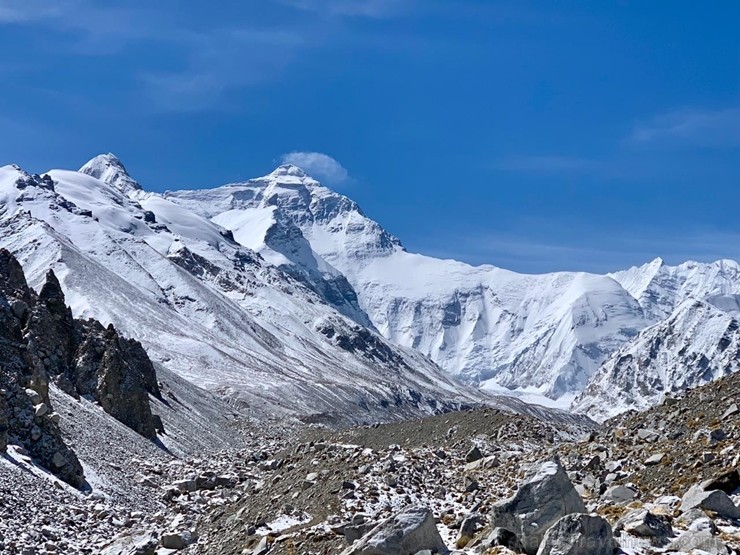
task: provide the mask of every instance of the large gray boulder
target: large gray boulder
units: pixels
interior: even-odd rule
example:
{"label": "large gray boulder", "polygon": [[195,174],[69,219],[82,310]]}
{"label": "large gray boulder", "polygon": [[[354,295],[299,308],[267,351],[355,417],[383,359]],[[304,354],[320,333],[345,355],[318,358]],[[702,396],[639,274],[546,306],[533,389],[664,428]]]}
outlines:
{"label": "large gray boulder", "polygon": [[528,555],[535,554],[548,528],[561,518],[572,513],[586,513],[586,508],[580,496],[569,479],[565,471],[558,462],[550,461],[543,464],[537,473],[522,484],[513,497],[494,504],[490,517],[491,528],[499,527],[515,532]]}
{"label": "large gray boulder", "polygon": [[431,511],[425,507],[415,507],[405,510],[380,523],[367,534],[344,551],[341,555],[412,555],[424,550],[429,550],[434,553],[445,554],[449,553],[438,531]]}
{"label": "large gray boulder", "polygon": [[607,521],[601,517],[583,514],[569,514],[560,519],[551,527],[547,531],[536,555],[613,555],[614,545],[611,527]]}
{"label": "large gray boulder", "polygon": [[704,491],[701,486],[693,486],[687,491],[682,500],[681,511],[686,512],[692,509],[701,509],[707,511],[711,511],[724,518],[733,519],[740,519],[740,508],[735,505],[727,494],[720,490]]}

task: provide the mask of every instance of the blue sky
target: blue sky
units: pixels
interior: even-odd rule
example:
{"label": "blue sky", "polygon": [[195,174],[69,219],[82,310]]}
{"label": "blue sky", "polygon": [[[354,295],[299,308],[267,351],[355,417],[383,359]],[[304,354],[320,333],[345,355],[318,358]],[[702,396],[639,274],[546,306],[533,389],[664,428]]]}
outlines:
{"label": "blue sky", "polygon": [[661,256],[669,262],[740,257],[740,8],[737,2],[698,3],[685,1],[545,2],[462,0],[253,0],[210,2],[187,1],[0,0],[0,150],[2,163],[17,163],[36,173],[53,167],[76,168],[98,152],[114,151],[146,188],[154,190],[209,186],[265,174],[287,156],[310,167],[331,186],[355,199],[411,250],[530,272],[561,270],[609,271]]}

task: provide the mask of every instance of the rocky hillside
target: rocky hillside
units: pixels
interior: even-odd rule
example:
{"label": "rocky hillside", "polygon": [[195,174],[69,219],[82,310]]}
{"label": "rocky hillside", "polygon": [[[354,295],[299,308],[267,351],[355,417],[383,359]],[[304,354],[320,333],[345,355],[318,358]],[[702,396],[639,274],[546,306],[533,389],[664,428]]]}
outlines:
{"label": "rocky hillside", "polygon": [[193,552],[275,554],[406,554],[425,553],[590,555],[680,553],[729,555],[740,548],[740,476],[737,472],[740,440],[739,375],[734,375],[687,393],[683,398],[670,398],[655,409],[609,421],[600,429],[579,436],[579,429],[557,429],[537,421],[490,410],[449,414],[416,421],[355,429],[333,434],[311,430],[270,460],[252,463],[254,481],[236,488],[244,490],[237,503],[211,513],[201,526],[199,542],[190,548]]}
{"label": "rocky hillside", "polygon": [[[250,422],[246,415],[220,410],[217,401],[187,387],[163,368],[160,373],[162,399],[150,398],[155,411],[161,413],[167,433],[160,436],[164,449],[108,416],[98,405],[71,397],[51,384],[51,402],[64,416],[60,428],[88,468],[93,490],[85,496],[71,489],[43,487],[47,479],[19,469],[24,455],[11,445],[0,476],[2,499],[22,493],[22,503],[0,505],[3,550],[17,555],[32,546],[39,553],[102,553],[108,555],[237,554],[414,555],[418,553],[580,555],[631,555],[664,553],[729,555],[740,548],[740,477],[737,473],[740,439],[740,375],[736,374],[672,398],[647,412],[622,415],[596,430],[576,424],[557,424],[493,409],[477,409],[382,425],[355,427],[339,431],[297,423],[270,421]],[[226,436],[241,438],[229,446]]]}
{"label": "rocky hillside", "polygon": [[29,287],[20,263],[8,250],[0,249],[0,457],[0,552],[11,553],[91,553],[126,526],[140,524],[146,508],[150,519],[162,505],[158,497],[140,476],[142,468],[216,450],[234,449],[244,445],[243,424],[247,418],[209,393],[195,387],[161,367],[157,371],[139,342],[121,336],[112,325],[104,327],[98,321],[74,319],[54,272],[49,271],[39,293]]}
{"label": "rocky hillside", "polygon": [[603,420],[630,409],[643,410],[659,402],[663,396],[676,394],[687,389],[707,383],[740,370],[740,323],[737,316],[719,309],[707,302],[689,298],[668,318],[644,330],[635,338],[616,351],[597,372],[572,406],[575,411],[582,412],[598,420]]}

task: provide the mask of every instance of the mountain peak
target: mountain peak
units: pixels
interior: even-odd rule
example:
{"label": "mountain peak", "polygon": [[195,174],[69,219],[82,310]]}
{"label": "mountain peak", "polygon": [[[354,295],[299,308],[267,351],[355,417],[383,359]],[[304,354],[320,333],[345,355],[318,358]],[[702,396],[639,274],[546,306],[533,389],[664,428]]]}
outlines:
{"label": "mountain peak", "polygon": [[307,173],[301,168],[295,165],[291,164],[283,164],[278,167],[272,172],[268,175],[271,177],[283,177],[287,176],[300,178],[304,178],[309,177]]}
{"label": "mountain peak", "polygon": [[123,164],[117,156],[112,153],[107,153],[96,156],[83,165],[78,171],[101,180],[115,187],[125,194],[142,189],[141,185],[131,177]]}

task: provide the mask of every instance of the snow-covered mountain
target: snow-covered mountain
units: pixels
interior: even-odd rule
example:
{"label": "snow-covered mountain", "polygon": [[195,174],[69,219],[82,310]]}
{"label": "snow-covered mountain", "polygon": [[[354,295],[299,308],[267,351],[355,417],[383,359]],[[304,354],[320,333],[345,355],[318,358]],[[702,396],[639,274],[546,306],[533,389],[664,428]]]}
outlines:
{"label": "snow-covered mountain", "polygon": [[[573,410],[585,413],[597,420],[603,420],[630,409],[644,410],[657,403],[666,394],[672,394],[710,382],[740,370],[740,322],[737,317],[705,301],[689,298],[681,303],[670,317],[644,330],[635,338],[617,350],[599,370],[573,404]],[[723,305],[727,297],[722,297]]]}
{"label": "snow-covered mountain", "polygon": [[[94,317],[141,341],[153,360],[201,386],[238,396],[257,414],[288,414],[320,421],[364,421],[429,413],[442,408],[483,401],[485,397],[449,379],[436,365],[415,351],[394,346],[371,329],[361,326],[364,317],[349,287],[339,278],[322,286],[309,281],[325,274],[337,276],[331,269],[317,267],[316,274],[301,280],[275,267],[253,251],[237,243],[228,230],[159,195],[145,192],[125,171],[122,164],[111,154],[93,159],[79,171],[54,170],[40,178],[13,166],[0,167],[0,245],[15,253],[23,265],[31,285],[39,288],[49,267],[55,271],[76,317]],[[324,300],[330,297],[335,310]]]}
{"label": "snow-covered mountain", "polygon": [[[667,266],[662,260],[608,275],[567,272],[528,276],[498,268],[437,259],[406,251],[399,240],[366,215],[354,201],[325,187],[295,166],[285,164],[264,177],[211,189],[150,193],[128,174],[121,161],[111,154],[95,157],[77,172],[54,170],[39,178],[10,165],[0,170],[0,243],[20,256],[32,283],[38,286],[47,268],[55,268],[76,316],[93,316],[144,342],[152,358],[201,386],[240,396],[253,407],[323,420],[349,414],[355,420],[428,412],[460,402],[493,402],[487,394],[459,385],[455,377],[486,390],[565,407],[584,389],[595,393],[610,371],[600,368],[617,350],[628,349],[662,321],[674,321],[671,333],[689,326],[698,317],[684,306],[697,299],[726,311],[740,312],[740,265],[732,261]],[[655,400],[659,385],[648,374],[633,378],[657,388],[620,407],[641,406]],[[695,383],[689,369],[666,377],[677,385]],[[498,399],[494,401],[528,411],[524,404]],[[691,342],[694,336],[673,337],[674,342]],[[584,395],[575,407],[587,411]],[[629,386],[612,379],[610,388]]]}
{"label": "snow-covered mountain", "polygon": [[658,258],[640,267],[633,267],[627,270],[608,274],[621,284],[643,307],[647,320],[653,322],[666,318],[682,303],[689,298],[704,299],[724,295],[740,294],[740,264],[732,260],[721,260],[710,263],[686,262],[677,266],[666,265],[662,259]]}
{"label": "snow-covered mountain", "polygon": [[294,166],[285,165],[265,177],[212,189],[166,193],[165,198],[231,230],[235,239],[282,268],[313,269],[331,276],[341,273],[356,291],[360,309],[383,335],[396,344],[414,348],[427,355],[453,375],[486,388],[524,395],[533,394],[567,401],[573,393],[581,390],[606,356],[645,327],[645,314],[636,299],[611,277],[580,273],[522,275],[491,266],[474,267],[451,260],[442,260],[407,252],[399,240],[365,215],[354,201],[326,188]]}
{"label": "snow-covered mountain", "polygon": [[[691,299],[705,300],[725,310],[740,309],[740,265],[732,260],[704,264],[690,261],[672,268],[659,259],[645,265],[606,275],[565,272],[540,275],[523,275],[491,266],[476,267],[450,260],[442,260],[407,252],[399,240],[365,215],[356,202],[325,187],[294,166],[285,165],[267,176],[214,189],[168,192],[166,198],[229,229],[237,240],[294,274],[315,270],[325,276],[344,276],[355,291],[362,316],[367,315],[376,329],[392,342],[421,351],[454,376],[486,389],[564,406],[585,387],[610,355],[633,340],[639,332],[673,315],[674,322],[685,318],[688,327],[696,316],[678,308]],[[675,387],[696,383],[689,370],[676,369]],[[653,401],[660,394],[645,394]]]}

